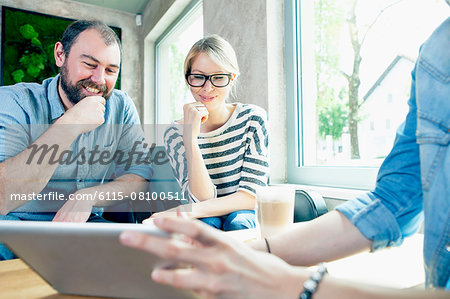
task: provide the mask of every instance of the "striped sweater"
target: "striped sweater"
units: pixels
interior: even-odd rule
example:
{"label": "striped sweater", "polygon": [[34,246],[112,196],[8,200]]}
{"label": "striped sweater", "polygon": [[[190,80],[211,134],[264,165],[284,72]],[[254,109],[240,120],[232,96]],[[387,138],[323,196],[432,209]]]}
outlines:
{"label": "striped sweater", "polygon": [[[228,195],[240,190],[255,195],[255,186],[263,186],[267,184],[268,176],[268,134],[266,128],[266,112],[261,108],[255,105],[236,103],[236,108],[229,120],[221,127],[213,131],[199,134],[198,142],[207,170],[216,189],[215,193],[217,197]],[[164,138],[165,147],[175,176],[183,191],[186,199],[193,203],[198,201],[189,189],[187,166],[183,141],[183,125],[174,123],[165,131]]]}

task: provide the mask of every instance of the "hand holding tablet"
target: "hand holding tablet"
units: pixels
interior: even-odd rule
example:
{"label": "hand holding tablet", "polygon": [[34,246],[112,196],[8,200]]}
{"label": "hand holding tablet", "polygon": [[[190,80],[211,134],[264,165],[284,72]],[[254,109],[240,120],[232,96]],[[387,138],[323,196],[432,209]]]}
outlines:
{"label": "hand holding tablet", "polygon": [[159,229],[152,223],[146,225],[138,224],[92,223],[69,223],[22,221],[0,221],[0,242],[7,246],[55,289],[61,293],[93,296],[131,298],[199,298],[196,294],[189,291],[182,291],[169,286],[158,284],[150,279],[150,275],[153,269],[158,268],[169,269],[177,266],[174,262],[158,257],[153,254],[124,246],[119,241],[119,234],[124,231],[136,231],[149,235],[157,236],[164,239],[171,235]]}

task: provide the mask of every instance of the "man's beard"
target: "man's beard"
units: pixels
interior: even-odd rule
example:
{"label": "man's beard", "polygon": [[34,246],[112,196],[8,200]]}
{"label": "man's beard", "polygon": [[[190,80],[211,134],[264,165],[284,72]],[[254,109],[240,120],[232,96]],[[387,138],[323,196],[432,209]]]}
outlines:
{"label": "man's beard", "polygon": [[67,80],[69,76],[68,77],[68,72],[65,62],[61,68],[60,80],[61,88],[65,93],[70,102],[74,105],[80,101],[88,95],[83,94],[82,89],[83,91],[83,86],[97,89],[101,92],[101,96],[107,101],[111,95],[111,94],[105,84],[101,85],[96,84],[89,79],[85,79],[78,81],[74,86]]}

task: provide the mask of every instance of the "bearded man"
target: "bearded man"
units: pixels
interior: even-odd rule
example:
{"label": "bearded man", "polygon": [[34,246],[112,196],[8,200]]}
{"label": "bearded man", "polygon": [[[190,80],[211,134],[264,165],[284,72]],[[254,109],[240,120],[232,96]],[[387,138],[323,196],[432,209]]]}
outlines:
{"label": "bearded man", "polygon": [[[127,94],[114,88],[118,77],[121,61],[121,47],[120,40],[112,29],[98,21],[80,20],[70,24],[54,47],[54,57],[61,74],[45,80],[41,84],[31,83],[21,83],[11,86],[0,87],[0,96],[2,107],[0,114],[0,220],[62,221],[66,222],[107,221],[102,218],[103,207],[113,200],[122,200],[132,193],[145,190],[153,172],[148,164],[135,162],[132,156],[142,156],[148,152],[135,106]],[[0,260],[14,258],[13,254],[0,243]]]}

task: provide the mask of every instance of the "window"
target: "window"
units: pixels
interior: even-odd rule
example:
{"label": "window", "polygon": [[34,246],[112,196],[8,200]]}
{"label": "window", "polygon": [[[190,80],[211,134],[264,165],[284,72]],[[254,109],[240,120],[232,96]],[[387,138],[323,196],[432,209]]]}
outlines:
{"label": "window", "polygon": [[392,93],[388,93],[387,98],[387,103],[392,103],[393,99],[393,97]]}
{"label": "window", "polygon": [[[397,127],[404,119],[408,110],[407,103],[409,95],[410,75],[420,46],[437,26],[447,18],[449,9],[444,0],[379,0],[285,0],[286,28],[286,60],[288,139],[288,182],[295,183],[356,188],[372,188],[378,168],[391,148]],[[391,119],[384,130],[378,130],[374,123],[387,118]],[[387,110],[386,99],[391,102]],[[331,144],[323,151],[324,144]]]}
{"label": "window", "polygon": [[184,11],[181,15],[161,36],[155,43],[156,70],[155,79],[156,92],[155,119],[157,124],[169,124],[175,120],[183,117],[183,104],[194,101],[185,83],[184,74],[184,60],[191,47],[195,42],[203,37],[203,18],[201,1],[193,1]]}

